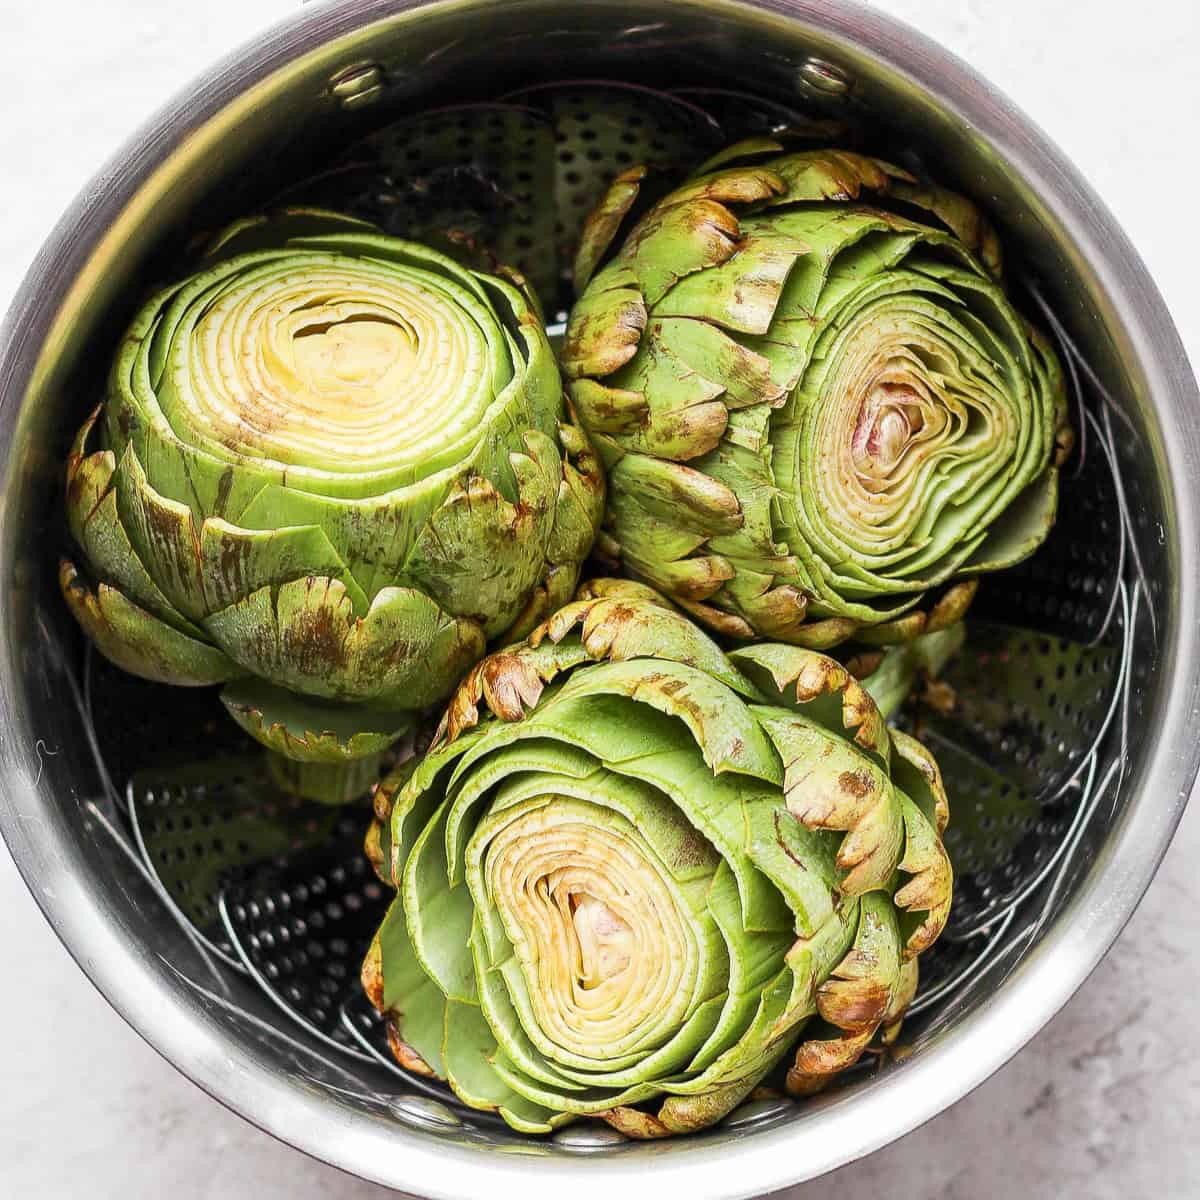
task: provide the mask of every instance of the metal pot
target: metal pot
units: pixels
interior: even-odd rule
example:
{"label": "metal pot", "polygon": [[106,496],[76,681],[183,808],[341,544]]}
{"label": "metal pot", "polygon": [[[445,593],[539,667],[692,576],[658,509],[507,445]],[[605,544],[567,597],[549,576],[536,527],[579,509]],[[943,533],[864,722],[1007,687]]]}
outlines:
{"label": "metal pot", "polygon": [[[82,969],[139,1033],[202,1088],[265,1130],[349,1172],[426,1196],[604,1197],[638,1187],[652,1168],[656,1190],[698,1198],[750,1196],[814,1176],[879,1147],[940,1112],[990,1075],[1053,1017],[1111,945],[1148,885],[1178,822],[1200,759],[1200,660],[1196,600],[1200,571],[1200,401],[1177,334],[1136,253],[1071,165],[1005,98],[934,44],[868,8],[808,0],[354,0],[309,8],[216,66],[143,130],[81,195],[35,261],[0,335],[0,441],[5,459],[0,508],[0,792],[0,828],[36,900]],[[758,1100],[710,1133],[666,1144],[634,1144],[570,1128],[545,1143],[522,1139],[395,1088],[397,1082],[297,1031],[293,1037],[265,996],[220,972],[173,917],[121,831],[89,712],[80,643],[53,585],[61,459],[140,285],[199,219],[276,193],[281,180],[395,112],[481,97],[544,78],[615,76],[652,83],[685,78],[879,115],[906,141],[936,155],[939,173],[983,202],[1028,265],[1090,405],[1093,450],[1115,495],[1114,513],[1073,534],[1077,568],[1044,562],[1014,585],[1011,600],[1042,631],[1097,620],[1121,633],[1112,704],[1084,755],[1085,729],[1035,727],[1079,766],[1065,779],[1072,819],[1041,831],[1042,857],[1009,856],[1002,878],[971,882],[974,920],[959,942],[985,946],[915,1022],[910,1056],[801,1108]],[[1110,595],[1097,599],[1097,567],[1119,542]],[[1017,736],[992,747],[1023,762],[1037,752]],[[1094,499],[1086,470],[1070,503],[1085,510]]]}

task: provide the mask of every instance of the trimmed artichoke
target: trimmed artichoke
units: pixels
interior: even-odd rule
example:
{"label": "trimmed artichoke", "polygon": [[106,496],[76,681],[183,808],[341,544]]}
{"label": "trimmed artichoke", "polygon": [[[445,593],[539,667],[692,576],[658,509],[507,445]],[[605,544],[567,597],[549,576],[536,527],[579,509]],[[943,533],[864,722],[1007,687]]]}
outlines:
{"label": "trimmed artichoke", "polygon": [[445,1079],[466,1105],[496,1111],[515,1129],[541,1133],[578,1117],[598,1117],[636,1138],[702,1129],[727,1114],[788,1056],[787,1086],[795,1095],[809,1093],[855,1062],[878,1032],[891,1037],[917,986],[917,956],[935,941],[948,916],[953,876],[941,839],[949,810],[936,763],[917,741],[889,729],[868,693],[834,659],[779,642],[725,653],[691,621],[641,584],[601,579],[520,643],[485,659],[471,671],[449,704],[430,753],[381,784],[366,848],[379,874],[398,891],[363,965],[364,987],[387,1021],[392,1048],[405,1068]]}
{"label": "trimmed artichoke", "polygon": [[576,263],[577,299],[562,354],[574,404],[609,472],[610,502],[602,548],[632,576],[656,587],[723,635],[828,648],[851,636],[884,644],[947,626],[962,615],[975,584],[968,579],[918,607],[931,588],[1017,563],[1042,543],[1055,517],[1059,465],[1071,445],[1061,368],[1047,342],[1013,309],[1000,282],[1000,254],[995,234],[970,202],[874,158],[835,149],[787,153],[779,142],[759,138],[728,148],[643,214],[606,265],[596,270],[634,210],[646,171],[636,167],[621,175],[587,223]]}
{"label": "trimmed artichoke", "polygon": [[60,581],[71,610],[102,653],[126,671],[181,686],[224,683],[228,710],[260,741],[296,761],[337,764],[378,753],[411,723],[413,713],[444,698],[494,637],[519,636],[570,597],[600,521],[605,485],[582,431],[566,418],[559,374],[533,301],[508,279],[471,271],[418,244],[383,236],[364,222],[312,209],[239,222],[215,241],[200,272],[159,292],[143,306],[120,346],[104,404],[86,420],[69,455],[66,515],[86,566],[63,560]]}

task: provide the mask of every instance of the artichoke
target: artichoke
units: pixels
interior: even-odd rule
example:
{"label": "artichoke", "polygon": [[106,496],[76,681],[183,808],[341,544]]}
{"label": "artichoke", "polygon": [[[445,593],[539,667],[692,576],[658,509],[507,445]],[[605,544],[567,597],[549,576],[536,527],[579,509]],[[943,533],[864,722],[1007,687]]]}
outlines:
{"label": "artichoke", "polygon": [[467,1106],[496,1111],[515,1129],[542,1133],[578,1117],[599,1117],[635,1138],[697,1130],[722,1118],[778,1066],[794,1095],[812,1091],[855,1062],[878,1032],[891,1037],[917,986],[917,956],[935,941],[948,915],[953,877],[942,839],[949,810],[936,763],[918,742],[889,728],[868,693],[835,660],[805,648],[771,642],[726,653],[689,619],[648,588],[630,581],[597,580],[520,643],[482,660],[452,697],[428,756],[407,765],[380,786],[366,852],[396,894],[363,965],[364,989],[386,1018],[392,1050],[405,1068],[444,1079]]}
{"label": "artichoke", "polygon": [[1004,292],[997,236],[970,202],[886,162],[841,150],[787,152],[781,142],[755,138],[720,153],[639,217],[603,267],[610,246],[634,219],[647,172],[635,167],[620,175],[585,227],[574,268],[580,296],[571,313],[562,356],[574,405],[607,467],[611,497],[601,547],[632,576],[659,589],[712,629],[735,638],[761,637],[822,650],[849,638],[885,644],[948,625],[963,614],[977,575],[1016,563],[1042,543],[1055,517],[1059,465],[1072,444],[1061,369],[1047,341],[1018,314]]}
{"label": "artichoke", "polygon": [[221,697],[242,726],[269,747],[298,762],[347,764],[377,753],[412,723],[413,713],[443,699],[494,638],[519,636],[570,597],[600,521],[604,480],[584,435],[565,413],[560,376],[535,304],[513,280],[472,271],[421,245],[388,237],[364,222],[321,211],[292,210],[239,222],[215,240],[199,272],[158,292],[140,310],[119,348],[104,401],[78,431],[67,467],[67,517],[84,564],[61,562],[61,587],[76,618],[104,655],[134,675],[177,685],[226,684]]}

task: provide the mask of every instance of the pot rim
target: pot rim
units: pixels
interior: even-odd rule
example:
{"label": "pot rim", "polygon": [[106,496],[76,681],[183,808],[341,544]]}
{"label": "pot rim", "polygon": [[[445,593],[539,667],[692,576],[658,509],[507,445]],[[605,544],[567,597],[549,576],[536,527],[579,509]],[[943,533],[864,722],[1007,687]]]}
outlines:
{"label": "pot rim", "polygon": [[[557,1200],[569,1186],[574,1200],[608,1200],[615,1188],[640,1186],[652,1152],[656,1186],[692,1198],[753,1196],[809,1179],[868,1153],[921,1125],[987,1079],[1055,1016],[1110,948],[1151,882],[1183,813],[1200,760],[1200,528],[1200,396],[1177,331],[1140,258],[1105,206],[1045,134],[963,62],[902,22],[851,0],[702,0],[706,9],[790,18],[900,69],[933,101],[962,116],[1026,179],[1036,180],[1045,206],[1067,229],[1113,306],[1158,412],[1174,533],[1174,644],[1162,647],[1170,699],[1136,794],[1067,909],[986,1005],[939,1035],[901,1070],[826,1101],[810,1118],[720,1142],[686,1139],[594,1157],[546,1156],[534,1168],[490,1148],[450,1143],[343,1109],[332,1129],[327,1103],[227,1039],[199,1012],[175,1004],[168,970],[143,947],[121,941],[57,847],[53,823],[40,819],[35,760],[19,737],[0,736],[0,830],[38,905],[83,972],[138,1034],[207,1093],[266,1132],[329,1164],[383,1184],[445,1200],[518,1187],[528,1200]],[[253,85],[304,52],[389,17],[462,0],[348,0],[303,9],[263,32],[210,69],[142,127],[74,200],[28,271],[0,330],[0,420],[12,428],[45,338],[80,268],[130,199],[179,142]],[[14,727],[14,654],[1,656],[0,730]],[[8,440],[0,484],[12,475]],[[0,523],[11,522],[11,505],[0,505]]]}

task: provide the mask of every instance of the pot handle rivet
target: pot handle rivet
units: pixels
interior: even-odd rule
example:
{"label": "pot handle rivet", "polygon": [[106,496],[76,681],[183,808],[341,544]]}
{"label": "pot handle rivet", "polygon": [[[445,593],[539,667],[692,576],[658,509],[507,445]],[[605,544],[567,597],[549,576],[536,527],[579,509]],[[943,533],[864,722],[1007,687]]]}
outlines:
{"label": "pot handle rivet", "polygon": [[337,99],[344,110],[353,110],[373,103],[381,97],[384,91],[384,77],[382,68],[375,62],[366,61],[355,63],[341,69],[330,78],[329,85],[330,94]]}
{"label": "pot handle rivet", "polygon": [[799,79],[803,85],[826,96],[835,97],[845,96],[851,90],[852,80],[849,74],[841,67],[815,56],[809,56],[804,59],[798,70]]}

